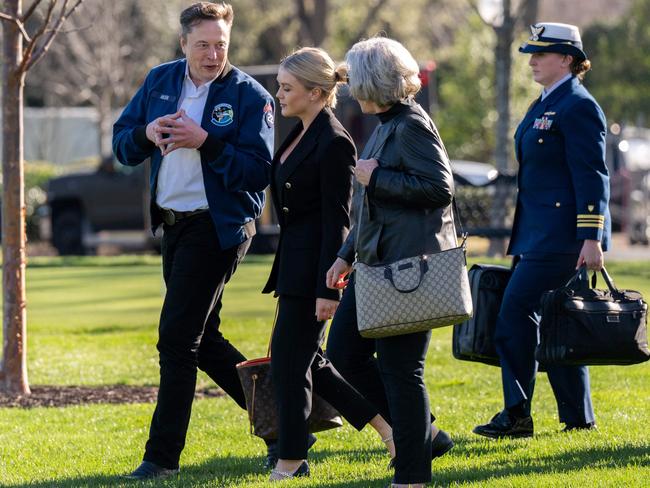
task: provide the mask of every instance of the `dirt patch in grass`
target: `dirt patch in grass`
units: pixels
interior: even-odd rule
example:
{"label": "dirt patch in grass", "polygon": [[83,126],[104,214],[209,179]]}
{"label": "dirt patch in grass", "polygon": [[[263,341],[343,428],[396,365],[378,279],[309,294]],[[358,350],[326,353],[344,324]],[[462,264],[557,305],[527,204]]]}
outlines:
{"label": "dirt patch in grass", "polygon": [[[60,407],[91,404],[107,404],[152,403],[156,401],[158,388],[156,387],[117,385],[90,387],[80,386],[37,386],[31,387],[31,395],[10,396],[0,392],[0,407],[30,408],[37,407]],[[222,397],[225,393],[219,388],[205,388],[196,391],[195,398]]]}

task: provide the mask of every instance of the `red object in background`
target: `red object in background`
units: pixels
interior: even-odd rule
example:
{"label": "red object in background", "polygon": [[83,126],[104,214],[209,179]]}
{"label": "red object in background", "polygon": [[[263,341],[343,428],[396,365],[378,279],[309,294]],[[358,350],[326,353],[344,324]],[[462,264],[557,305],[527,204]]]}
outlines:
{"label": "red object in background", "polygon": [[435,61],[431,60],[426,63],[419,73],[419,77],[422,85],[426,87],[429,83],[429,78],[430,74],[437,68]]}

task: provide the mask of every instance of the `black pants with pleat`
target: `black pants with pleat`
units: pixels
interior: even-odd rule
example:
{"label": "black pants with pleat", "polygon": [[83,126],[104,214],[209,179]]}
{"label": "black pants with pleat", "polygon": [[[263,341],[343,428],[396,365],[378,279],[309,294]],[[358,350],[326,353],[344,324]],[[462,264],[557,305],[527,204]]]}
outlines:
{"label": "black pants with pleat", "polygon": [[315,315],[315,299],[281,295],[279,299],[278,315],[272,339],[271,358],[271,367],[276,400],[278,405],[280,432],[278,443],[278,454],[280,459],[307,459],[308,436],[307,419],[311,411],[312,391],[331,404],[356,430],[361,430],[378,412],[374,406],[360,395],[358,391],[346,381],[342,377],[324,356],[321,349],[326,325],[325,321],[317,321]]}

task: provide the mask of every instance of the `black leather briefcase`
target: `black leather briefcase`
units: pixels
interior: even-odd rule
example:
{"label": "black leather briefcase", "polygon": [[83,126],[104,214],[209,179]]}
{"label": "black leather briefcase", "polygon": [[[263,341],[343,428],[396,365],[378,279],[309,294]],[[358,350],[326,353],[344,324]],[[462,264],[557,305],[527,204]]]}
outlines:
{"label": "black leather briefcase", "polygon": [[632,290],[618,290],[604,268],[600,271],[609,289],[604,290],[596,289],[596,273],[593,274],[590,289],[587,270],[583,266],[564,287],[543,293],[541,304],[540,341],[536,349],[536,359],[542,364],[565,365],[628,365],[647,361],[650,357],[647,335],[647,305],[640,293]]}
{"label": "black leather briefcase", "polygon": [[452,350],[455,359],[482,363],[499,366],[500,361],[495,349],[494,340],[496,321],[503,297],[504,291],[512,273],[512,268],[498,265],[474,264],[469,271],[469,279],[474,312],[471,318],[453,327]]}

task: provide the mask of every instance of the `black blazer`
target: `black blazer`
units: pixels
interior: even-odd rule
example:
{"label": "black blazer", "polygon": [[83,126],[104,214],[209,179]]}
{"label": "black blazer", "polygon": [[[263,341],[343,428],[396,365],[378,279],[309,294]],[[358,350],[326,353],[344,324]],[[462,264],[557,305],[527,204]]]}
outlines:
{"label": "black blazer", "polygon": [[263,293],[275,291],[276,295],[288,295],[339,300],[340,291],[328,289],[325,282],[326,273],[337,257],[337,252],[347,236],[350,224],[349,211],[352,189],[353,168],[356,160],[356,150],[350,136],[328,107],[319,113],[284,163],[280,164],[280,156],[303,129],[301,121],[295,126],[277,151],[272,163],[271,195],[281,228],[279,243],[269,278]]}
{"label": "black blazer", "polygon": [[[446,250],[457,246],[456,233],[450,204],[454,193],[453,175],[446,151],[434,123],[419,105],[409,100],[392,109],[397,113],[393,118],[379,125],[362,153],[361,159],[377,158],[379,167],[374,170],[366,191],[368,198],[363,201],[362,214],[357,216],[362,192],[359,184],[355,185],[353,209],[355,225],[338,255],[349,263],[353,262],[356,248],[358,261],[368,264],[389,263],[404,258]],[[355,246],[356,224],[361,221],[359,241]]]}

